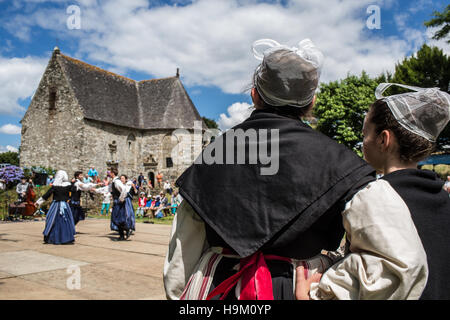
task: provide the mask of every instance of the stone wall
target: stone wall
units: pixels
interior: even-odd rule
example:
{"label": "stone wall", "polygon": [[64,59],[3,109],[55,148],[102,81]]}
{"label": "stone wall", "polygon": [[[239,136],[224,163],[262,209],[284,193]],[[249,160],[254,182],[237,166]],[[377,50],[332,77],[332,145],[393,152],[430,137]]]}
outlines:
{"label": "stone wall", "polygon": [[[72,91],[56,59],[52,58],[33,97],[30,105],[22,121],[22,131],[20,153],[20,166],[41,166],[67,170],[69,175],[84,165],[81,160],[84,137],[83,114],[79,107]],[[56,94],[55,98],[54,109],[50,109],[50,94],[53,90]]]}
{"label": "stone wall", "polygon": [[[104,177],[108,168],[112,165],[117,165],[119,172],[135,178],[142,172],[147,178],[151,171],[155,177],[159,171],[164,175],[164,179],[169,179],[173,182],[195,159],[201,151],[201,134],[194,135],[194,131],[182,130],[173,135],[173,130],[166,129],[140,130],[118,126],[102,122],[85,119],[82,111],[69,84],[54,54],[41,80],[40,84],[22,121],[22,139],[20,151],[20,166],[42,166],[66,170],[70,178],[76,170],[80,170],[86,173],[92,165],[96,168],[100,176]],[[51,108],[51,92],[56,92],[54,108]],[[170,169],[165,163],[168,157],[172,157],[173,165]],[[196,147],[192,142],[196,140]]]}
{"label": "stone wall", "polygon": [[[85,120],[85,139],[83,147],[83,162],[87,164],[86,169],[91,165],[95,167],[101,176],[105,175],[108,168],[112,165],[117,164],[118,171],[131,177],[136,177],[142,172],[146,177],[151,171],[155,175],[160,172],[167,178],[173,181],[192,163],[202,149],[192,150],[192,144],[194,133],[188,131],[175,134],[173,130],[164,129],[158,130],[139,130],[117,126],[101,122],[89,120]],[[171,156],[173,163],[173,167],[167,167],[166,158]],[[195,139],[202,139],[199,135]]]}

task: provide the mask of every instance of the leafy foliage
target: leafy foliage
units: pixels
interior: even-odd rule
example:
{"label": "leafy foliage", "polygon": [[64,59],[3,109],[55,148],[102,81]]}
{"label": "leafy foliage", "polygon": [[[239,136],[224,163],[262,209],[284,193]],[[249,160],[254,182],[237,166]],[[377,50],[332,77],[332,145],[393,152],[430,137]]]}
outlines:
{"label": "leafy foliage", "polygon": [[[447,5],[447,6],[442,13],[441,13],[437,11],[433,12],[434,18],[424,23],[426,27],[437,27],[442,26],[442,28],[435,33],[433,37],[433,39],[439,40],[444,38],[449,34],[450,30],[450,5]],[[450,44],[450,39],[446,41]]]}
{"label": "leafy foliage", "polygon": [[55,175],[56,171],[55,169],[49,167],[33,166],[31,167],[24,167],[24,175],[27,177],[31,177],[33,172],[36,173],[42,173],[50,175]]}
{"label": "leafy foliage", "polygon": [[317,129],[326,135],[343,144],[349,147],[361,156],[360,144],[362,140],[362,129],[364,117],[369,107],[375,100],[374,92],[378,84],[376,80],[371,78],[363,71],[361,76],[349,75],[343,80],[331,82],[327,84],[321,84],[314,109],[314,115],[318,118]]}
{"label": "leafy foliage", "polygon": [[[396,64],[394,75],[388,72],[372,79],[363,71],[361,76],[349,75],[344,79],[325,84],[321,84],[313,114],[318,118],[317,129],[328,136],[351,148],[360,155],[362,155],[360,148],[362,140],[362,127],[365,114],[370,106],[375,100],[374,92],[378,84],[382,82],[393,82],[422,87],[438,87],[443,91],[449,92],[450,78],[450,57],[446,56],[440,48],[423,45],[417,53]],[[438,150],[450,142],[450,123],[441,134],[437,142]],[[408,90],[394,86],[387,89],[384,95],[398,94]]]}
{"label": "leafy foliage", "polygon": [[12,165],[19,166],[19,156],[18,152],[14,152],[8,151],[9,152],[0,153],[0,163],[7,163]]}
{"label": "leafy foliage", "polygon": [[213,129],[218,129],[219,127],[217,123],[212,119],[206,118],[207,117],[202,117],[203,121],[204,121],[208,128]]}

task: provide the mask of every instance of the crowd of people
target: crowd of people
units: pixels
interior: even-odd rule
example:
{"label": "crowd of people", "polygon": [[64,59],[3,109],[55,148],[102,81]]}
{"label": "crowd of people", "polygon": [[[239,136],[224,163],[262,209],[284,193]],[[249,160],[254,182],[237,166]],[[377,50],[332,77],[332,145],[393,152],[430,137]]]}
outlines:
{"label": "crowd of people", "polygon": [[[173,191],[170,182],[166,180],[165,190],[161,190],[158,196],[152,196],[150,192],[155,192],[154,188],[146,189],[145,179],[129,179],[125,174],[119,175],[117,169],[111,168],[104,179],[100,180],[96,169],[92,167],[85,176],[81,171],[76,171],[72,179],[68,178],[67,172],[60,170],[56,172],[55,177],[48,180],[50,188],[45,194],[36,201],[35,206],[39,207],[46,201],[53,197],[50,207],[46,215],[46,223],[44,231],[44,243],[60,244],[73,243],[76,232],[75,228],[79,221],[85,220],[85,211],[81,204],[82,192],[102,195],[102,204],[100,215],[111,215],[110,230],[119,232],[119,240],[127,240],[135,229],[136,216],[133,204],[133,198],[139,194],[137,215],[144,217],[150,215],[154,218],[162,218],[168,215],[175,215],[176,211],[182,200],[177,191]],[[28,183],[24,180],[17,187],[18,196],[23,198],[28,187]],[[167,198],[166,191],[170,197],[171,201]],[[147,197],[145,191],[149,192]],[[110,212],[111,202],[112,207]]]}
{"label": "crowd of people", "polygon": [[[157,181],[157,188],[153,187],[151,181],[147,180],[141,172],[137,178],[127,179],[136,189],[136,195],[139,195],[138,204],[136,215],[143,217],[161,218],[168,215],[174,215],[182,199],[169,180],[166,180],[163,184],[163,174],[159,172],[156,177]],[[112,181],[109,170],[103,179],[100,179],[98,172],[92,165],[88,172],[71,180],[72,184],[81,182],[86,185],[94,184],[98,186],[107,187]],[[87,193],[93,201],[93,194],[98,193],[102,198],[100,215],[109,215],[112,210],[111,206],[112,196],[108,188],[103,188],[96,190],[87,190]],[[17,187],[19,198],[23,196],[27,185],[18,184]],[[47,179],[47,185],[53,185],[55,178],[50,174]],[[81,203],[81,197],[75,201]]]}

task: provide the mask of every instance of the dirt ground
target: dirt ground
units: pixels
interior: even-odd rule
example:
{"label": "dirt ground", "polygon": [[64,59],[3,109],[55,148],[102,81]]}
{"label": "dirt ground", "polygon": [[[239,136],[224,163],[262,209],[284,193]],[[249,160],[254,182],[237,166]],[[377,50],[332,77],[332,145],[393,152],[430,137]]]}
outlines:
{"label": "dirt ground", "polygon": [[90,299],[133,299],[165,300],[164,288],[162,278],[164,258],[167,250],[171,226],[154,224],[137,223],[135,233],[126,241],[117,241],[118,234],[110,231],[108,219],[88,219],[77,224],[77,233],[74,244],[66,245],[43,244],[43,232],[45,221],[11,222],[0,224],[0,300],[19,299]]}

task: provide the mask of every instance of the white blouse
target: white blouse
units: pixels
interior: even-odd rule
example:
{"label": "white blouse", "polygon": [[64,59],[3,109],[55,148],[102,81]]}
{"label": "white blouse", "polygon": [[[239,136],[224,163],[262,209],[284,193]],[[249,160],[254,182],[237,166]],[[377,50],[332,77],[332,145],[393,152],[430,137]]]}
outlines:
{"label": "white blouse", "polygon": [[363,299],[378,300],[393,299],[397,300],[412,299],[419,299],[426,285],[428,273],[427,257],[420,238],[414,224],[408,207],[404,201],[386,180],[381,179],[371,183],[355,195],[352,200],[348,202],[342,214],[344,227],[350,244],[348,254],[340,261],[336,263],[324,273],[319,283],[312,283],[310,294],[312,299],[320,300],[325,299]]}

